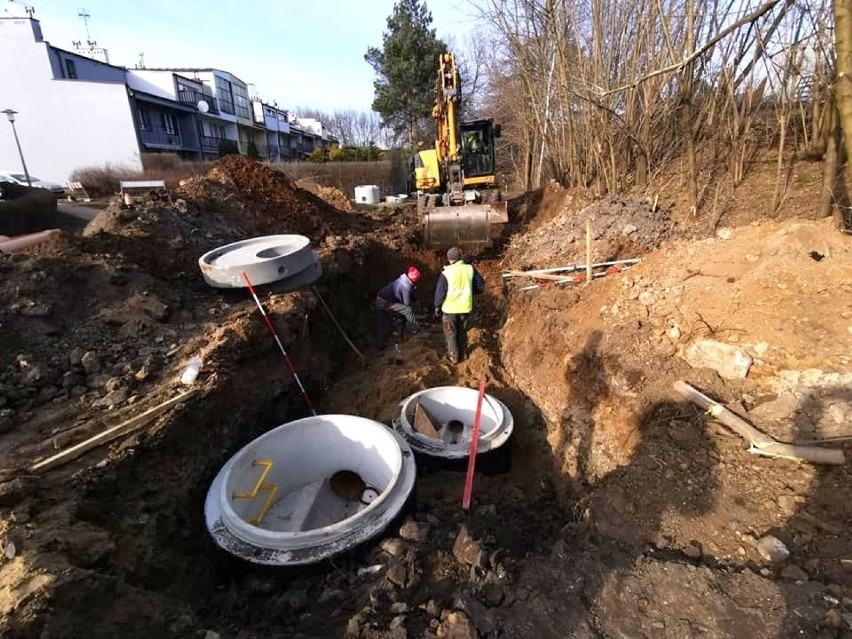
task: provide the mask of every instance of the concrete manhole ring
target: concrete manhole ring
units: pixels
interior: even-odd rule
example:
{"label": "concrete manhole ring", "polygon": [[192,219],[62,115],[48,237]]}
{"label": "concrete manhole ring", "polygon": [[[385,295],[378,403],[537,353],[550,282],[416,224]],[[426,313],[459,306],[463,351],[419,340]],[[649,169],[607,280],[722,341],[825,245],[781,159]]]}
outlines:
{"label": "concrete manhole ring", "polygon": [[309,238],[299,235],[270,235],[247,239],[222,246],[207,252],[199,258],[199,265],[205,282],[212,287],[223,288],[241,288],[247,286],[241,274],[246,273],[253,285],[262,285],[293,278],[310,267],[316,268],[319,258],[311,251]]}
{"label": "concrete manhole ring", "polygon": [[[414,456],[404,438],[379,422],[351,415],[323,415],[301,419],[279,426],[246,445],[224,465],[209,488],[205,504],[205,519],[208,530],[219,547],[252,563],[283,566],[315,563],[356,546],[381,533],[401,511],[413,489],[416,473]],[[344,487],[331,485],[343,475]]]}

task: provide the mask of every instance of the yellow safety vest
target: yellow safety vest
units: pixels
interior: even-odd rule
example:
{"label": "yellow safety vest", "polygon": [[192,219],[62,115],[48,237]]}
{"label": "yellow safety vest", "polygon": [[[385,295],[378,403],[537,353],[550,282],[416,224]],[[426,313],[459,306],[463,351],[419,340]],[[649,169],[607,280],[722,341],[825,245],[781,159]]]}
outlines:
{"label": "yellow safety vest", "polygon": [[447,295],[441,307],[442,313],[453,314],[463,314],[472,312],[473,294],[472,288],[474,273],[473,267],[461,261],[458,261],[442,269],[448,284]]}

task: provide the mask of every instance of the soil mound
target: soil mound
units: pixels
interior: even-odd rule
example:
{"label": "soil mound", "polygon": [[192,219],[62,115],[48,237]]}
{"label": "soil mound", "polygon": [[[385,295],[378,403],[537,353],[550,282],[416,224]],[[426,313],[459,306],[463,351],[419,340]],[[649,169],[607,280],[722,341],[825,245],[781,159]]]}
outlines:
{"label": "soil mound", "polygon": [[[566,265],[585,261],[585,220],[591,220],[592,230],[592,260],[596,262],[639,256],[656,247],[664,240],[673,236],[675,228],[668,209],[661,208],[648,199],[636,200],[611,197],[596,202],[579,211],[574,204],[574,199],[567,196],[560,210],[544,223],[536,225],[529,233],[518,236],[513,240],[507,252],[506,263],[515,268],[528,268]],[[543,199],[555,199],[552,192],[559,187],[550,187],[543,194]]]}
{"label": "soil mound", "polygon": [[343,191],[334,187],[330,187],[317,184],[309,180],[300,180],[295,183],[298,188],[308,191],[327,202],[338,209],[348,212],[353,212],[355,208],[351,201]]}

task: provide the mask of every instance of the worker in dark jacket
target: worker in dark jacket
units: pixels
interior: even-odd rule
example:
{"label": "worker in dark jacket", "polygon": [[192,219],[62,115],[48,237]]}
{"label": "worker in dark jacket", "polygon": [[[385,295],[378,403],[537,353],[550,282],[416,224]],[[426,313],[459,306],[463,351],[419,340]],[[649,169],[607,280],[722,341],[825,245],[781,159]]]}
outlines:
{"label": "worker in dark jacket", "polygon": [[377,314],[377,340],[376,344],[379,349],[383,348],[387,335],[389,322],[395,315],[404,319],[403,331],[406,323],[411,334],[416,334],[419,329],[412,307],[414,300],[416,283],[420,280],[421,274],[416,267],[410,266],[405,273],[379,290],[375,302],[375,307]]}
{"label": "worker in dark jacket", "polygon": [[468,319],[473,307],[473,296],[484,291],[485,285],[484,279],[472,266],[461,259],[461,252],[456,246],[448,250],[446,257],[449,264],[443,270],[437,282],[434,299],[436,317],[442,317],[442,325],[447,347],[447,355],[451,362],[458,363],[466,358]]}

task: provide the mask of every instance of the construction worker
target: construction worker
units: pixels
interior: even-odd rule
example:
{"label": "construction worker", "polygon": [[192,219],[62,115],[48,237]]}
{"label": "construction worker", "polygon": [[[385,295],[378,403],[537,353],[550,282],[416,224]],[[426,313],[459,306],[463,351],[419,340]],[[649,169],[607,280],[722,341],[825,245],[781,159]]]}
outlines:
{"label": "construction worker", "polygon": [[475,153],[479,153],[482,149],[482,143],[479,131],[474,132],[470,132],[466,137],[466,146],[469,151]]}
{"label": "construction worker", "polygon": [[404,332],[406,323],[411,334],[416,334],[419,329],[412,307],[415,291],[415,285],[420,280],[421,272],[415,266],[409,266],[406,272],[379,290],[375,302],[375,307],[377,314],[377,348],[382,349],[387,338],[388,326],[393,317],[400,317],[404,323],[402,328]]}
{"label": "construction worker", "polygon": [[447,347],[447,357],[454,364],[466,359],[467,349],[467,337],[468,319],[473,307],[473,296],[484,291],[485,283],[481,275],[469,264],[463,261],[460,249],[452,246],[445,255],[449,264],[444,268],[437,282],[434,298],[435,312],[436,317],[442,317],[442,325]]}

